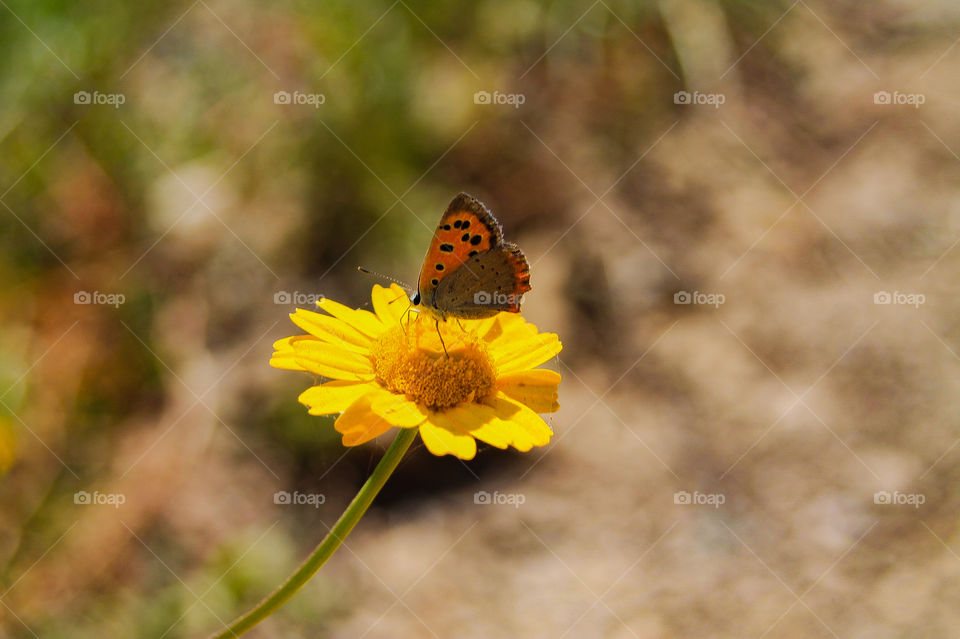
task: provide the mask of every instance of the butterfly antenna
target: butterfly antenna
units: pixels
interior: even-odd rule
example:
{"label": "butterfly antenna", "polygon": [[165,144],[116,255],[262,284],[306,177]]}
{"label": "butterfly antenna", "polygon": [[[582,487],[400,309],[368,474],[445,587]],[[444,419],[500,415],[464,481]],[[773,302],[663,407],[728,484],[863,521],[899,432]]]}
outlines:
{"label": "butterfly antenna", "polygon": [[359,266],[358,271],[365,274],[374,276],[395,283],[404,289],[409,295],[413,295],[413,289],[405,283],[397,279],[381,273]]}

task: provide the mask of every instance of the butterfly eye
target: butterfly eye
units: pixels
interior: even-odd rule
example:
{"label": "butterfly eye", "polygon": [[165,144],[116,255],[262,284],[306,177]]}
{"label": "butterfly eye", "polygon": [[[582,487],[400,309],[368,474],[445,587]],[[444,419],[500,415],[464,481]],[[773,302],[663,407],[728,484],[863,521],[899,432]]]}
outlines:
{"label": "butterfly eye", "polygon": [[419,305],[421,301],[421,296],[419,292],[418,292],[412,297],[411,302],[414,305]]}

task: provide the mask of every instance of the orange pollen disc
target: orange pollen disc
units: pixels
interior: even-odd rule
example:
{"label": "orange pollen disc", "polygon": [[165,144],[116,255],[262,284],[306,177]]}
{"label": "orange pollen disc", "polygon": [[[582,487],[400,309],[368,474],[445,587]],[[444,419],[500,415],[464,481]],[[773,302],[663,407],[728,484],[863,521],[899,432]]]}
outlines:
{"label": "orange pollen disc", "polygon": [[444,353],[433,321],[415,321],[407,327],[398,325],[384,333],[371,347],[371,359],[379,382],[390,391],[403,394],[416,403],[434,409],[450,408],[466,402],[481,402],[494,394],[496,376],[494,366],[483,344],[472,334],[440,325],[448,355]]}

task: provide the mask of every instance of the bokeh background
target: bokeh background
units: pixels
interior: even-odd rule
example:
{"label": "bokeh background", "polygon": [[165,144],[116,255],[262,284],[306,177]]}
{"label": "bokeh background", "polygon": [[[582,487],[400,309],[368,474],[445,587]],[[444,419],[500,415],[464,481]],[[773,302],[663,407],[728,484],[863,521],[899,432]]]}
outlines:
{"label": "bokeh background", "polygon": [[[380,457],[385,441],[346,451],[326,418],[309,417],[295,399],[312,379],[267,367],[272,341],[298,332],[286,315],[320,293],[355,306],[369,305],[371,279],[356,272],[358,264],[413,282],[438,215],[461,189],[486,201],[531,260],[533,280],[523,313],[543,330],[559,332],[566,348],[552,365],[564,376],[551,445],[525,455],[484,448],[471,463],[430,456],[418,443],[347,544],[295,600],[250,634],[255,637],[947,637],[960,628],[960,537],[958,531],[960,275],[960,8],[954,2],[784,0],[541,1],[260,3],[207,1],[89,4],[0,0],[0,637],[199,637],[216,630],[275,586],[325,533]],[[321,506],[274,504],[280,490],[325,496]],[[478,490],[523,504],[475,504]],[[79,504],[81,491],[117,503]]]}

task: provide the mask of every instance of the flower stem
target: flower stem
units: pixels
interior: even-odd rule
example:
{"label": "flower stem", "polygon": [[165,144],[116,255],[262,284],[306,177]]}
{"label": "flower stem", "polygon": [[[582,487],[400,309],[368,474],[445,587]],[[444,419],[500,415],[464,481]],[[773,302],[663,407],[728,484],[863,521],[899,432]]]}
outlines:
{"label": "flower stem", "polygon": [[415,438],[418,428],[400,428],[398,434],[368,479],[327,535],[294,573],[267,597],[220,632],[211,635],[209,639],[225,639],[239,636],[248,631],[279,608],[305,585],[342,543],[364,514],[395,469]]}

